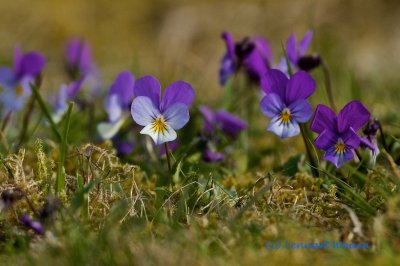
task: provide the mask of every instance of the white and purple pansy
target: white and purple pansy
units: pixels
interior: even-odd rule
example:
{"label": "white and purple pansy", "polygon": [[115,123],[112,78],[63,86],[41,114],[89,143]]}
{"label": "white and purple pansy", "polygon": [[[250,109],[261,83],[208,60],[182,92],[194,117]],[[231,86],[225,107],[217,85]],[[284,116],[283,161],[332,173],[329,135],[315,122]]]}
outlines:
{"label": "white and purple pansy", "polygon": [[152,138],[155,144],[158,145],[175,140],[177,137],[176,130],[180,129],[188,122],[190,117],[188,108],[193,102],[195,94],[193,88],[187,83],[183,81],[178,81],[169,85],[161,97],[161,87],[159,81],[155,78],[151,76],[145,76],[136,81],[134,88],[134,94],[135,98],[131,106],[131,114],[134,121],[138,124],[144,127],[140,133],[148,135]]}
{"label": "white and purple pansy", "polygon": [[312,77],[305,71],[296,72],[289,80],[284,73],[275,69],[273,69],[266,72],[266,74],[262,77],[261,82],[262,89],[266,94],[260,104],[261,110],[263,114],[272,119],[267,130],[272,132],[281,138],[286,138],[295,136],[300,133],[299,123],[305,123],[312,117],[312,106],[305,100],[314,93],[316,84]]}

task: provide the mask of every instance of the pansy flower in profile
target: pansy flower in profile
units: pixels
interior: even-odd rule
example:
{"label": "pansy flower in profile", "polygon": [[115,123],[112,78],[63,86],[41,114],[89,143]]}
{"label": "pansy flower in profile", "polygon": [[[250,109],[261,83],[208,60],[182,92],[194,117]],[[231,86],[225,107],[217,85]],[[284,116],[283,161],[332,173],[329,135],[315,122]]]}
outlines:
{"label": "pansy flower in profile", "polygon": [[370,161],[371,165],[375,165],[376,159],[380,151],[378,146],[377,135],[380,125],[379,126],[379,121],[376,119],[371,119],[367,123],[362,130],[364,136],[361,139],[361,147],[364,148],[368,148],[370,151]]}
{"label": "pansy flower in profile", "polygon": [[335,112],[328,107],[321,104],[317,106],[314,117],[311,123],[311,130],[319,134],[319,135],[314,142],[316,147],[325,151],[324,159],[329,161],[339,168],[346,162],[350,160],[354,157],[354,149],[356,149],[360,146],[361,138],[356,132],[370,119],[370,113],[360,101],[355,100],[350,102],[336,115]]}
{"label": "pansy flower in profile", "polygon": [[262,113],[266,116],[272,119],[267,130],[272,132],[281,138],[286,138],[295,136],[300,133],[299,123],[305,123],[312,117],[312,106],[305,100],[314,93],[316,84],[312,77],[305,71],[300,71],[296,73],[288,79],[284,73],[276,69],[268,70],[261,80],[261,87],[266,94],[261,101],[260,106]]}
{"label": "pansy flower in profile", "polygon": [[155,144],[158,145],[175,140],[177,137],[176,131],[182,128],[189,120],[189,107],[193,102],[195,94],[191,85],[183,81],[178,81],[170,84],[166,89],[161,97],[161,87],[159,81],[155,78],[151,76],[145,76],[135,81],[134,92],[135,98],[131,106],[131,114],[134,121],[138,124],[144,127],[140,133],[148,135],[152,138]]}
{"label": "pansy flower in profile", "polygon": [[123,124],[127,116],[125,111],[129,110],[134,94],[133,89],[134,91],[135,78],[129,71],[124,71],[119,74],[114,82],[110,87],[109,92],[105,101],[105,109],[108,115],[108,122],[103,122],[98,125],[98,131],[103,139],[111,139],[116,135]]}
{"label": "pansy flower in profile", "polygon": [[224,110],[220,109],[215,112],[206,106],[200,106],[199,110],[203,117],[203,132],[205,136],[206,148],[203,152],[202,156],[205,162],[217,162],[225,160],[225,154],[221,152],[217,152],[216,149],[219,145],[218,132],[222,132],[223,134],[231,139],[235,139],[239,134],[241,132],[247,128],[247,123],[238,117]]}
{"label": "pansy flower in profile", "polygon": [[221,61],[221,64],[219,74],[220,84],[225,85],[229,78],[237,72],[243,67],[250,80],[254,80],[258,82],[262,74],[263,74],[269,69],[272,58],[272,53],[268,42],[263,38],[258,36],[252,37],[247,37],[238,42],[234,42],[232,35],[228,32],[223,32],[222,37],[225,41],[227,50]]}
{"label": "pansy flower in profile", "polygon": [[65,50],[65,57],[66,69],[68,74],[72,80],[79,80],[89,74],[93,69],[93,64],[91,54],[91,50],[89,44],[81,39],[77,38],[72,38],[67,44]]}
{"label": "pansy flower in profile", "polygon": [[20,46],[16,46],[14,53],[14,57],[13,68],[8,68],[6,67],[0,68],[0,86],[4,88],[0,96],[0,100],[4,107],[6,112],[13,111],[20,111],[24,106],[26,101],[31,94],[30,84],[35,82],[35,81],[40,75],[45,65],[45,59],[42,54],[35,52],[22,53]]}
{"label": "pansy flower in profile", "polygon": [[[292,68],[298,69],[306,71],[310,71],[317,67],[321,64],[321,58],[316,54],[307,55],[307,51],[311,43],[313,35],[313,31],[309,30],[300,41],[296,42],[296,37],[294,33],[290,35],[286,43],[286,51],[290,64]],[[285,56],[283,57],[280,64],[280,68],[283,72],[288,73],[288,68]]]}

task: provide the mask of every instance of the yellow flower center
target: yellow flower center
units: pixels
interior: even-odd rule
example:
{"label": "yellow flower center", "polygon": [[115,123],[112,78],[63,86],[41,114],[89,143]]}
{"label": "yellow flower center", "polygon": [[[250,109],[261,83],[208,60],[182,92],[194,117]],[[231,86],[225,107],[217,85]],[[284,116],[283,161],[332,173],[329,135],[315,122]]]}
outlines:
{"label": "yellow flower center", "polygon": [[345,152],[347,148],[346,149],[346,144],[344,143],[342,139],[339,139],[335,145],[335,151],[337,154],[341,154]]}
{"label": "yellow flower center", "polygon": [[24,91],[23,87],[20,85],[18,85],[15,89],[15,94],[16,96],[20,96],[23,95]]}
{"label": "yellow flower center", "polygon": [[290,122],[291,121],[291,117],[292,115],[289,109],[288,108],[284,108],[280,114],[280,118],[281,122],[286,123],[286,124]]}
{"label": "yellow flower center", "polygon": [[152,124],[152,129],[157,133],[163,133],[166,129],[166,123],[163,117],[164,116],[158,116],[154,121]]}

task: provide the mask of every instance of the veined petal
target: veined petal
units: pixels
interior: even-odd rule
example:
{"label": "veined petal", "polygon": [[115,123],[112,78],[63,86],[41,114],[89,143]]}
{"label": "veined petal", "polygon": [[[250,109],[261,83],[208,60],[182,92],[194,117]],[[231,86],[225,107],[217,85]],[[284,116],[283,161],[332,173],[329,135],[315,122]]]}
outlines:
{"label": "veined petal", "polygon": [[161,88],[160,84],[158,80],[152,76],[144,76],[136,81],[134,87],[134,97],[146,96],[147,97],[151,100],[156,108],[159,108],[160,106]]}
{"label": "veined petal", "polygon": [[298,71],[291,77],[288,83],[285,97],[287,104],[290,104],[298,100],[302,99],[306,99],[311,96],[314,92],[315,90],[316,84],[314,80],[311,76],[311,75],[304,71]]}
{"label": "veined petal", "polygon": [[354,149],[358,148],[360,144],[361,140],[361,137],[350,127],[345,133],[341,134],[341,138],[342,138],[347,147]]}
{"label": "veined petal", "polygon": [[301,56],[305,55],[305,54],[311,43],[311,42],[313,35],[313,31],[311,30],[309,30],[304,36],[302,40],[299,42],[298,46],[298,50],[299,56]]}
{"label": "veined petal", "polygon": [[312,107],[306,100],[302,99],[292,103],[289,107],[292,117],[292,119],[300,123],[304,123],[308,121],[311,118],[312,114]]}
{"label": "veined petal", "polygon": [[320,134],[321,133],[326,129],[333,132],[337,132],[337,125],[336,114],[328,107],[324,105],[320,104],[319,104],[316,109],[315,114],[310,126],[311,130],[315,132]]}
{"label": "veined petal", "polygon": [[162,111],[166,110],[170,107],[176,103],[181,103],[186,105],[189,107],[192,103],[194,99],[195,93],[191,85],[186,82],[182,81],[178,81],[171,84],[166,88],[162,98],[160,109]]}
{"label": "veined petal", "polygon": [[159,110],[155,107],[151,99],[147,97],[143,96],[138,96],[140,97],[135,98],[132,104],[131,109],[131,113],[132,117],[136,123],[142,126],[146,126],[151,124],[160,114]]}
{"label": "veined petal", "polygon": [[350,127],[351,127],[355,130],[353,131],[357,131],[366,123],[367,123],[370,118],[370,113],[367,109],[360,101],[356,100],[350,102],[339,112],[337,120],[338,128],[339,132],[343,132]]}
{"label": "veined petal", "polygon": [[285,105],[281,99],[280,96],[274,93],[269,93],[265,96],[264,96],[260,103],[260,106],[262,113],[268,117],[272,118],[279,115],[285,107]]}
{"label": "veined petal", "polygon": [[182,103],[177,103],[171,106],[162,114],[165,120],[165,121],[172,129],[177,130],[181,129],[189,120],[190,118],[188,109],[186,105]]}
{"label": "veined petal", "polygon": [[292,121],[288,123],[284,123],[280,120],[279,116],[277,116],[273,118],[268,127],[268,131],[272,132],[278,136],[283,139],[284,138],[292,137],[298,135],[300,132],[300,128],[297,122]]}
{"label": "veined petal", "polygon": [[346,162],[354,158],[354,154],[353,150],[350,149],[341,154],[337,154],[334,147],[333,147],[327,151],[324,156],[324,159],[331,162],[332,163],[338,168],[339,168]]}
{"label": "veined petal", "polygon": [[175,140],[177,136],[177,135],[173,128],[167,124],[166,123],[165,128],[162,132],[158,131],[158,132],[154,130],[153,124],[149,124],[142,129],[140,133],[143,134],[149,135],[153,140],[156,145],[158,145]]}
{"label": "veined petal", "polygon": [[286,86],[288,82],[288,78],[287,77],[284,73],[279,70],[275,69],[272,69],[267,71],[265,75],[261,78],[261,86],[264,92],[268,94],[269,93],[274,93],[279,95],[281,99],[285,99],[286,90]]}
{"label": "veined petal", "polygon": [[327,151],[331,148],[334,147],[337,142],[339,138],[339,136],[332,132],[328,130],[324,130],[315,140],[314,143],[317,148],[323,150]]}

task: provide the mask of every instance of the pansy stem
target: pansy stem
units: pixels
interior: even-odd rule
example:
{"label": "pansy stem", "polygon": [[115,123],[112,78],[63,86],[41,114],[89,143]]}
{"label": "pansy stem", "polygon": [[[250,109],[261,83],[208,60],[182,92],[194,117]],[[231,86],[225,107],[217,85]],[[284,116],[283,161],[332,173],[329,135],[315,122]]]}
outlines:
{"label": "pansy stem", "polygon": [[169,142],[165,142],[165,149],[167,161],[169,171],[172,172],[172,164],[171,160],[170,151],[168,143]]}
{"label": "pansy stem", "polygon": [[309,143],[306,131],[304,124],[300,124],[300,130],[305,146],[307,154],[308,159],[311,165],[311,169],[314,176],[318,177],[319,176],[319,172],[317,171],[318,167],[314,159],[314,156],[312,155],[312,151],[310,146]]}
{"label": "pansy stem", "polygon": [[331,108],[336,112],[337,112],[337,108],[334,99],[332,89],[332,85],[331,81],[328,67],[326,63],[322,58],[321,60],[321,64],[323,72],[325,84],[325,88],[327,93],[328,99],[330,103]]}
{"label": "pansy stem", "polygon": [[4,131],[11,119],[12,113],[12,111],[9,111],[6,115],[3,121],[1,129],[1,132],[5,132]]}

